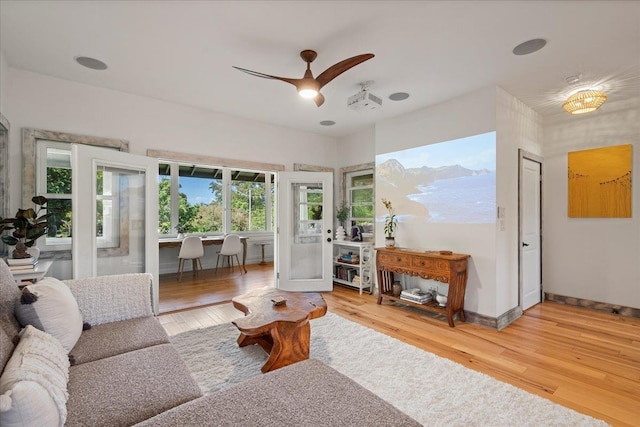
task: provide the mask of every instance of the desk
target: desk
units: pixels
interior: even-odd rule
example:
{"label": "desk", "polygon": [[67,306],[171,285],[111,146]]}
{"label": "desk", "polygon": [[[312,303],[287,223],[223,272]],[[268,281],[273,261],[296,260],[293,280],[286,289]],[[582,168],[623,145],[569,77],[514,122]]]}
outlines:
{"label": "desk", "polygon": [[[163,238],[159,240],[159,249],[175,247],[180,247],[182,243],[182,239],[172,238]],[[224,240],[224,236],[212,236],[210,237],[205,237],[201,238],[202,242],[204,246],[217,245],[222,245]],[[247,273],[246,265],[247,247],[247,237],[242,237],[241,235],[240,239],[243,247],[243,252],[242,267],[245,273]]]}
{"label": "desk", "polygon": [[[22,281],[40,280],[45,276],[52,265],[53,261],[49,260],[38,260],[38,262],[33,270],[21,271],[12,271],[13,276],[19,286]],[[0,260],[1,263],[5,261]]]}
{"label": "desk", "polygon": [[426,252],[417,250],[397,248],[376,248],[376,264],[378,279],[378,305],[385,298],[396,300],[401,300],[392,294],[393,273],[417,276],[423,279],[430,279],[449,284],[448,297],[446,308],[441,308],[432,301],[426,304],[417,304],[403,299],[402,302],[431,311],[445,313],[450,327],[454,327],[453,317],[457,312],[461,321],[465,322],[464,307],[464,301],[467,278],[467,261],[470,255],[464,254],[457,254],[443,255],[436,252]]}

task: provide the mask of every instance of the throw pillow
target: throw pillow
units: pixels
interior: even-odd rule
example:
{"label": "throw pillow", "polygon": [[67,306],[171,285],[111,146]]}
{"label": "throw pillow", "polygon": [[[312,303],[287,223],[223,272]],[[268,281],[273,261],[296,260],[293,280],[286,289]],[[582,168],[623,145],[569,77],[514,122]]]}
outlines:
{"label": "throw pillow", "polygon": [[54,278],[45,278],[35,284],[26,286],[22,292],[21,304],[16,304],[15,313],[18,320],[23,326],[31,325],[52,335],[59,340],[68,353],[74,347],[82,332],[83,328],[82,317],[75,299],[69,288],[62,282]]}
{"label": "throw pillow", "polygon": [[65,423],[67,414],[66,403],[68,399],[67,386],[69,375],[69,363],[67,353],[58,340],[52,336],[29,325],[20,333],[20,340],[6,366],[0,378],[0,423],[3,427],[16,426],[61,426]]}

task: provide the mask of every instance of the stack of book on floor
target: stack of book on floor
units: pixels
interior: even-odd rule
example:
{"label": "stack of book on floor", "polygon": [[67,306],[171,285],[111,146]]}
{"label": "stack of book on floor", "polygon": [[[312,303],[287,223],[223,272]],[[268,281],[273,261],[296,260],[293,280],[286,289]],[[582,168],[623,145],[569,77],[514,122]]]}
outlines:
{"label": "stack of book on floor", "polygon": [[412,302],[419,304],[425,304],[433,299],[431,293],[422,290],[418,288],[413,288],[415,289],[403,290],[400,295],[400,299]]}
{"label": "stack of book on floor", "polygon": [[28,258],[15,259],[13,258],[7,258],[6,261],[9,267],[12,272],[19,272],[17,273],[33,271],[36,266],[38,261],[33,256]]}

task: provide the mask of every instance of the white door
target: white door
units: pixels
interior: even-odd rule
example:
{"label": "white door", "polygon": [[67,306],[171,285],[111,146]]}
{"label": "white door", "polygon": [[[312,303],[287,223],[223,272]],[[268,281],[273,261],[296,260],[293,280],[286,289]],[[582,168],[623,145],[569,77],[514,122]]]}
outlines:
{"label": "white door", "polygon": [[331,291],[333,287],[332,273],[333,207],[333,174],[328,172],[294,172],[290,173],[278,173],[277,204],[278,231],[276,235],[276,287],[288,291]]}
{"label": "white door", "polygon": [[72,222],[73,238],[72,250],[73,278],[80,278],[127,273],[151,273],[153,277],[153,306],[156,313],[158,304],[158,239],[157,228],[158,222],[157,159],[74,143],[72,147]]}
{"label": "white door", "polygon": [[541,163],[522,157],[521,170],[520,203],[521,207],[520,241],[521,291],[521,306],[524,311],[541,301],[541,178]]}

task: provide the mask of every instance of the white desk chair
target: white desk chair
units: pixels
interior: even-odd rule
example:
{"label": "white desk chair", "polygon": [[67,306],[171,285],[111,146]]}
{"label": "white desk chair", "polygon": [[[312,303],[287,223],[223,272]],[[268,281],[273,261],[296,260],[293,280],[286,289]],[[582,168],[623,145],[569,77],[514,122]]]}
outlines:
{"label": "white desk chair", "polygon": [[[220,256],[223,256],[223,260],[222,265],[224,268],[224,261],[226,257],[227,262],[230,267],[233,272],[233,256],[235,256],[238,266],[240,266],[238,255],[243,251],[240,236],[236,234],[230,234],[225,237],[222,246],[217,258],[216,265],[216,272],[217,272]],[[242,275],[242,268],[240,268],[241,273]]]}
{"label": "white desk chair", "polygon": [[187,236],[182,242],[179,254],[179,282],[181,279],[185,260],[190,259],[192,260],[192,268],[195,275],[197,276],[198,270],[202,270],[201,260],[200,259],[204,254],[204,248],[201,240],[199,236]]}

